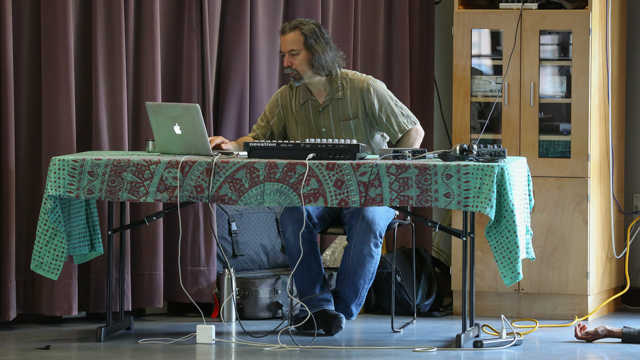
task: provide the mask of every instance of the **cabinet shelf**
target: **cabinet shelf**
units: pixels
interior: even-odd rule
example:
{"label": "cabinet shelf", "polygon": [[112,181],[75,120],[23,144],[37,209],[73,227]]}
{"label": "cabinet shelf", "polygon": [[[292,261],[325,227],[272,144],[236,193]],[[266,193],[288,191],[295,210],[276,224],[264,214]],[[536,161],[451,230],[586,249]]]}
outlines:
{"label": "cabinet shelf", "polygon": [[541,98],[539,99],[540,103],[570,103],[572,102],[571,98]]}
{"label": "cabinet shelf", "polygon": [[473,58],[472,56],[472,64],[477,63],[475,62],[482,63],[484,64],[482,65],[492,65],[494,66],[503,65],[503,60],[501,59],[493,59],[489,57],[485,57],[477,56],[479,57],[474,56]]}
{"label": "cabinet shelf", "polygon": [[540,135],[538,140],[557,141],[571,141],[571,135]]}
{"label": "cabinet shelf", "polygon": [[[487,139],[498,140],[502,139],[502,134],[489,134],[485,133],[482,135],[482,139]],[[480,134],[471,134],[470,136],[471,140],[477,140]]]}
{"label": "cabinet shelf", "polygon": [[[492,97],[471,97],[471,101],[474,102],[488,102],[492,103],[495,101],[496,97],[494,96]],[[501,99],[502,97],[502,95],[501,95],[497,98]]]}
{"label": "cabinet shelf", "polygon": [[572,62],[572,60],[540,60],[540,65],[557,66],[571,66]]}

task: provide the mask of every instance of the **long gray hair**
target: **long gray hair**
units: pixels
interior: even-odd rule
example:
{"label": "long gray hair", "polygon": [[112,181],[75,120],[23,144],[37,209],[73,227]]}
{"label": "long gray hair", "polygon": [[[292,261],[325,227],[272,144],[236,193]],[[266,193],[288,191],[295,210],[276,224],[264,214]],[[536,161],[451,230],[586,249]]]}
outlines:
{"label": "long gray hair", "polygon": [[283,24],[279,35],[283,36],[297,30],[303,35],[305,49],[313,55],[310,65],[310,69],[314,73],[321,76],[327,76],[333,74],[337,74],[339,70],[345,66],[345,56],[341,50],[335,45],[327,31],[317,22],[313,20],[301,18]]}

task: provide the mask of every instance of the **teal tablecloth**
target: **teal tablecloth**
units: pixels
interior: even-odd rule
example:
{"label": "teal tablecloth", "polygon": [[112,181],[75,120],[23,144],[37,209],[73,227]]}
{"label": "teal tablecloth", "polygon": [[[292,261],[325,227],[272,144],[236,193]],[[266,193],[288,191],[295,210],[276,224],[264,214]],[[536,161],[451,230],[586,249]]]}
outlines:
{"label": "teal tablecloth", "polygon": [[[102,243],[95,200],[174,203],[178,201],[177,190],[179,184],[180,202],[191,201],[250,206],[297,206],[301,204],[299,193],[306,166],[305,161],[269,160],[223,158],[216,163],[212,184],[213,159],[209,157],[165,156],[140,152],[87,152],[56,157],[51,160],[32,258],[31,270],[56,280],[68,255],[72,255],[75,263],[81,263],[102,254]],[[535,259],[531,240],[530,213],[533,206],[532,182],[525,157],[511,157],[504,163],[491,164],[463,162],[446,163],[439,160],[401,161],[361,161],[311,161],[304,189],[304,205],[349,207],[362,206],[401,206],[434,207],[483,213],[490,218],[485,232],[505,284],[509,287],[523,278],[521,259]]]}

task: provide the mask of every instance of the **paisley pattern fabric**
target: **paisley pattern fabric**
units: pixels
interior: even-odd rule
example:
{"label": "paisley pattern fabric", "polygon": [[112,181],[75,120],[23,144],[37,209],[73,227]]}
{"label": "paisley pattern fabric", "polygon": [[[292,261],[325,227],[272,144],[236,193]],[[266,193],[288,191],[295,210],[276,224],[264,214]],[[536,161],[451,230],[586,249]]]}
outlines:
{"label": "paisley pattern fabric", "polygon": [[434,207],[483,213],[491,219],[485,229],[485,235],[491,246],[505,284],[510,287],[522,278],[521,258],[535,259],[531,240],[530,213],[533,206],[532,182],[525,157],[509,157],[505,163],[492,164],[461,162],[446,163],[438,160],[394,161],[309,161],[308,165],[304,161],[252,159],[225,157],[219,159],[197,156],[171,156],[138,152],[87,152],[56,157],[51,160],[32,258],[31,270],[50,278],[57,279],[67,255],[72,255],[75,263],[82,263],[103,253],[95,200],[170,203],[193,201],[248,206],[298,206],[302,204],[300,194],[304,178],[304,205],[341,207],[398,206]]}

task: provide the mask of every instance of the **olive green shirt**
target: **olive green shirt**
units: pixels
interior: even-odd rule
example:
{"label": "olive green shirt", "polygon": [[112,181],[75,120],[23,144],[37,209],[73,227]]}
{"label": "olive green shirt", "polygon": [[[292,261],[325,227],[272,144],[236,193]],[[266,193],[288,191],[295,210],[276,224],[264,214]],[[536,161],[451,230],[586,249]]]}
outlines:
{"label": "olive green shirt", "polygon": [[377,154],[379,149],[387,147],[387,141],[395,144],[406,131],[419,124],[418,120],[405,105],[400,102],[387,88],[384,83],[370,76],[353,71],[343,69],[336,75],[329,77],[332,82],[330,91],[321,105],[305,84],[295,86],[291,83],[280,88],[272,97],[249,136],[255,140],[283,140],[306,141],[310,139],[354,139],[372,147],[372,151]]}

